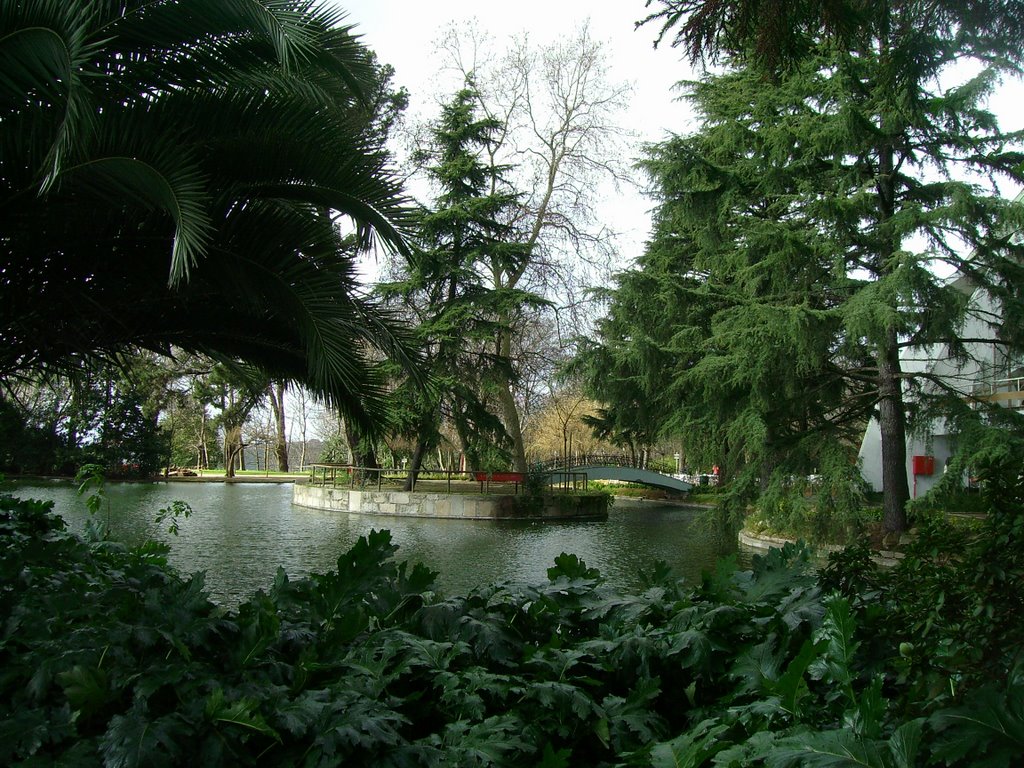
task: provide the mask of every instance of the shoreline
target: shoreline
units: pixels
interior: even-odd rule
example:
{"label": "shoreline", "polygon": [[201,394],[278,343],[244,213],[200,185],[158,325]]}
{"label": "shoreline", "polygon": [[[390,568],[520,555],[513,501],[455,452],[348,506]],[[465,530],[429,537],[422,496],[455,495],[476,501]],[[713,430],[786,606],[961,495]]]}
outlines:
{"label": "shoreline", "polygon": [[[788,543],[796,543],[796,539],[754,533],[742,528],[738,533],[738,539],[739,543],[750,548],[765,552],[773,548],[781,548]],[[894,567],[905,557],[903,552],[889,550],[872,550],[872,559],[876,564],[885,567]],[[812,544],[807,544],[817,552],[819,556],[825,557],[834,552],[842,551],[843,546],[832,544]]]}
{"label": "shoreline", "polygon": [[[135,477],[107,477],[105,482],[142,484],[149,483],[248,483],[279,484],[300,482],[309,478],[307,472],[282,475],[239,475],[229,479],[222,474],[199,475],[195,476],[159,475],[145,478]],[[650,498],[638,496],[612,494],[616,501],[623,501],[688,507],[706,509],[714,509],[716,505],[685,500],[685,499]],[[51,475],[26,475],[8,475],[6,480],[15,481],[63,482],[72,483],[76,481],[73,476]]]}
{"label": "shoreline", "polygon": [[624,501],[662,505],[678,506],[691,508],[708,509],[715,509],[716,505],[690,501],[677,499],[655,499],[643,497],[613,494],[613,498],[617,501]]}

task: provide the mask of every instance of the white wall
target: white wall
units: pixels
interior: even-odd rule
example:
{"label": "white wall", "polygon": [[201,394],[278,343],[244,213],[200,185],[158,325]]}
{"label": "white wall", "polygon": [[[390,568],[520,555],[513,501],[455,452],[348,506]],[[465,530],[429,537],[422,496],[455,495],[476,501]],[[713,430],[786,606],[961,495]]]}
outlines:
{"label": "white wall", "polygon": [[[969,360],[957,361],[951,358],[946,345],[918,348],[905,348],[901,353],[901,368],[908,373],[927,373],[940,378],[946,383],[966,395],[970,394],[976,381],[996,364],[994,344],[973,342],[967,345]],[[907,437],[907,462],[908,490],[913,498],[923,496],[940,481],[947,461],[951,455],[953,446],[945,420],[939,419]],[[874,491],[882,491],[881,438],[879,425],[876,418],[872,418],[865,431],[859,453],[863,478]],[[962,338],[993,338],[992,319],[998,316],[996,303],[981,290],[975,290],[970,299],[971,308],[961,333]],[[913,459],[916,455],[933,456],[935,460],[935,472],[932,476],[913,475]],[[936,385],[926,384],[926,390]]]}

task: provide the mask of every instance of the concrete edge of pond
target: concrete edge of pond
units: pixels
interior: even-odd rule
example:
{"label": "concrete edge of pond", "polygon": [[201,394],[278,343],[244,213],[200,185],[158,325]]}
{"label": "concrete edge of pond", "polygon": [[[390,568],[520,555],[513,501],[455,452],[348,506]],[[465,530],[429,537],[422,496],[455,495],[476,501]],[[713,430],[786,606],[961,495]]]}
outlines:
{"label": "concrete edge of pond", "polygon": [[[740,544],[758,550],[767,551],[773,548],[781,548],[787,543],[795,543],[796,540],[787,538],[753,533],[742,528],[737,536]],[[884,567],[892,567],[896,565],[904,558],[904,554],[900,552],[884,550],[880,550],[873,553],[872,558],[875,563]],[[825,555],[842,550],[843,546],[824,544],[813,546],[817,551]]]}
{"label": "concrete edge of pond", "polygon": [[689,501],[685,499],[653,498],[649,498],[637,496],[621,495],[612,495],[616,502],[635,502],[642,505],[657,506],[669,506],[689,509],[712,510],[716,508],[716,505]]}
{"label": "concrete edge of pond", "polygon": [[603,520],[608,518],[608,498],[605,494],[585,495],[555,495],[532,498],[520,495],[450,494],[439,492],[416,492],[381,490],[356,490],[344,488],[335,488],[297,483],[293,485],[293,504],[314,509],[361,514],[449,519],[502,520]]}

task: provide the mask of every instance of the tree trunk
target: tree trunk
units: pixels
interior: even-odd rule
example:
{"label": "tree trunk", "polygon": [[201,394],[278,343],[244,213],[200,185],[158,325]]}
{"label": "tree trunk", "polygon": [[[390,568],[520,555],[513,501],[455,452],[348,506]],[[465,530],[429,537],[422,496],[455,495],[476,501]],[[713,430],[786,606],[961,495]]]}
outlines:
{"label": "tree trunk", "polygon": [[416,448],[408,466],[408,472],[404,487],[404,491],[412,491],[417,477],[420,470],[427,451],[427,444],[425,440],[421,438],[417,440]]}
{"label": "tree trunk", "polygon": [[209,469],[209,456],[206,432],[207,420],[205,407],[203,407],[201,418],[200,428],[199,443],[197,455],[197,470],[202,470]]}
{"label": "tree trunk", "polygon": [[469,427],[466,420],[463,405],[458,401],[452,415],[460,446],[461,456],[459,470],[464,471],[468,469],[479,469],[479,462],[474,447],[471,443],[469,432]]}
{"label": "tree trunk", "polygon": [[883,491],[883,530],[890,532],[900,532],[906,529],[906,505],[909,499],[908,479],[906,463],[906,428],[902,389],[900,362],[895,330],[890,330],[885,347],[879,350],[878,359],[879,422],[880,426]]}
{"label": "tree trunk", "polygon": [[504,424],[512,442],[514,471],[524,473],[528,471],[524,443],[518,411],[511,389],[511,383],[504,375],[498,387],[498,398],[500,402]]}
{"label": "tree trunk", "polygon": [[305,468],[307,445],[307,402],[305,390],[300,387],[298,390],[300,413],[300,426],[301,438],[300,463],[299,467],[301,472]]}
{"label": "tree trunk", "polygon": [[368,470],[377,470],[379,465],[373,444],[362,437],[357,428],[352,426],[350,420],[344,419],[344,428],[352,459],[352,464],[357,467],[361,467]]}
{"label": "tree trunk", "polygon": [[170,428],[166,438],[167,442],[166,456],[164,474],[163,472],[165,478],[169,476],[170,471],[173,459],[173,443],[175,430],[174,425],[174,420],[173,418],[169,420]]}
{"label": "tree trunk", "polygon": [[236,473],[236,462],[238,462],[243,452],[243,448],[241,438],[241,426],[225,427],[224,452],[225,474],[225,478],[234,478]]}
{"label": "tree trunk", "polygon": [[[890,327],[885,329],[884,341],[878,347],[878,376],[879,418],[881,437],[883,496],[883,531],[900,532],[906,528],[906,505],[909,499],[906,462],[906,419],[903,399],[897,328]],[[879,146],[876,183],[879,205],[878,227],[882,246],[878,255],[878,271],[881,276],[889,271],[889,263],[901,245],[893,230],[892,221],[895,210],[895,149],[890,141]],[[879,123],[880,132],[885,135],[890,119],[883,114]]]}
{"label": "tree trunk", "polygon": [[267,390],[274,417],[275,427],[275,451],[279,471],[288,472],[289,468],[288,449],[286,435],[286,417],[284,399],[285,390],[286,386],[284,382],[271,382]]}
{"label": "tree trunk", "polygon": [[434,414],[430,412],[421,413],[418,425],[416,447],[407,470],[409,470],[404,488],[405,491],[410,491],[414,488],[416,480],[436,434],[434,427]]}
{"label": "tree trunk", "polygon": [[[496,390],[502,413],[502,419],[507,433],[512,442],[513,471],[524,473],[528,472],[520,418],[512,388],[511,329],[511,323],[506,317],[503,321],[506,327],[498,333],[496,341],[496,351],[498,359],[504,362],[504,366],[499,365],[495,372],[498,378]],[[510,286],[515,284],[510,281]]]}

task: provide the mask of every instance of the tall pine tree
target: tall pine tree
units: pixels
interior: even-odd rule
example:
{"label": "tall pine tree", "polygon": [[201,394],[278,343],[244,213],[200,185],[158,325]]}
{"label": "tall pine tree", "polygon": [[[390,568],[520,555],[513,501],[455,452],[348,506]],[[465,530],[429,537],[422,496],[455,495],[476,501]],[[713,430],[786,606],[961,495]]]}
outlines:
{"label": "tall pine tree", "polygon": [[443,418],[451,420],[470,465],[479,469],[483,444],[498,444],[505,435],[500,421],[488,408],[486,392],[489,374],[498,362],[487,344],[501,328],[496,319],[508,314],[510,308],[536,299],[520,290],[490,288],[483,269],[494,260],[511,265],[525,258],[525,247],[514,243],[510,226],[517,199],[501,178],[505,168],[482,161],[481,155],[501,126],[497,120],[476,115],[478,98],[470,82],[444,108],[418,158],[425,166],[437,193],[432,206],[423,209],[418,216],[419,243],[402,279],[381,287],[385,294],[400,302],[415,318],[417,341],[425,349],[428,380],[426,388],[407,383],[395,394],[400,406],[400,429],[415,440],[411,478],[420,469],[426,454],[440,443]]}
{"label": "tall pine tree", "polygon": [[[959,332],[973,308],[961,291],[935,274],[937,264],[957,271],[994,296],[1008,318],[1020,313],[1021,250],[1007,235],[1024,220],[1019,206],[1005,200],[991,181],[999,177],[1020,182],[1022,155],[1010,149],[1021,137],[1003,134],[982,104],[997,75],[996,66],[950,89],[938,85],[953,63],[977,52],[939,35],[906,28],[910,18],[898,18],[888,35],[877,35],[855,50],[839,50],[825,42],[774,81],[743,67],[690,85],[691,95],[705,122],[699,133],[652,146],[644,163],[659,197],[656,230],[641,270],[663,281],[675,279],[688,295],[672,322],[662,375],[672,427],[686,437],[718,435],[715,448],[762,482],[824,462],[841,469],[842,463],[827,459],[849,428],[873,413],[881,425],[885,528],[902,530],[908,496],[906,441],[908,419],[914,415],[913,372],[901,369],[900,349],[942,343],[954,354],[968,354]],[[1020,334],[1004,323],[996,343],[1019,350]],[[632,279],[626,275],[616,294],[625,303]],[[917,70],[909,77],[907,56],[916,56]],[[657,254],[677,252],[675,264]]]}

